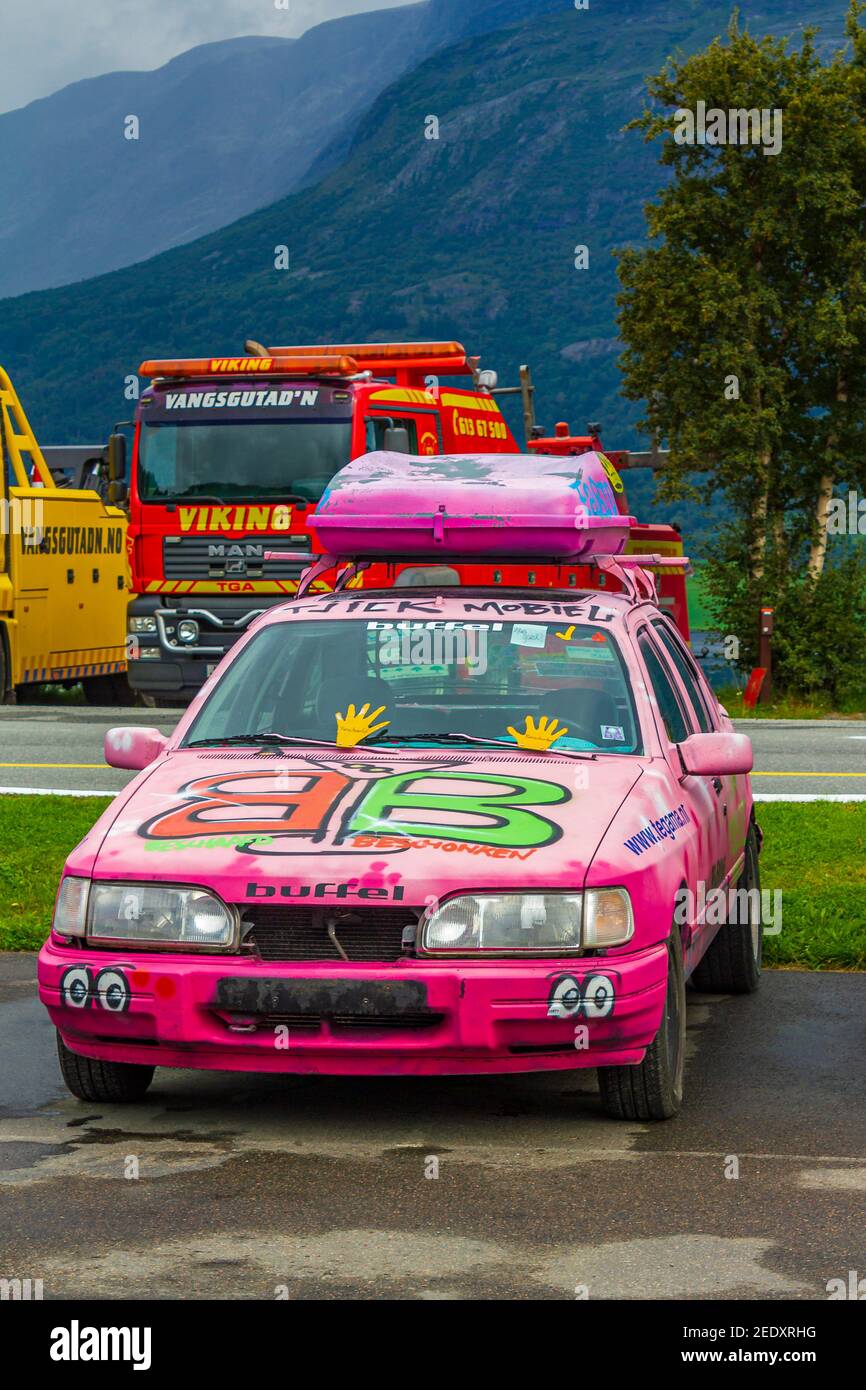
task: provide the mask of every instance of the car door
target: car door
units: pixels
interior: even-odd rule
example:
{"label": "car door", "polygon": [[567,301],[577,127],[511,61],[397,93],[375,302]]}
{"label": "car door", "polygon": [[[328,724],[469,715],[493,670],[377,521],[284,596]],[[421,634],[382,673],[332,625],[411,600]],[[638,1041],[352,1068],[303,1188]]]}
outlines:
{"label": "car door", "polygon": [[[720,708],[712,691],[672,624],[665,617],[653,620],[652,626],[679,677],[686,696],[695,711],[700,729],[706,733],[721,728]],[[713,780],[722,803],[725,835],[727,872],[736,879],[744,852],[751,806],[750,787],[747,775],[729,775]]]}
{"label": "car door", "polygon": [[723,881],[727,868],[727,831],[723,787],[717,785],[719,779],[684,775],[677,745],[700,729],[696,712],[692,707],[656,634],[648,624],[637,632],[638,646],[663,727],[659,731],[671,774],[679,784],[680,793],[698,829],[697,852],[686,876],[687,886],[693,895],[688,912],[688,935],[685,964],[687,972],[696,964],[717,929],[717,925],[706,923],[704,905],[708,891]]}

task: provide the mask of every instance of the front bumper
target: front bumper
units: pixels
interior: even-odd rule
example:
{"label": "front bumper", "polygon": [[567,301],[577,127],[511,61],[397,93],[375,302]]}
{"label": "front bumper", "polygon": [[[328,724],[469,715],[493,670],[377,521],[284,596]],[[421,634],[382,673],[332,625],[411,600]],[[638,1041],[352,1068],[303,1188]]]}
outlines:
{"label": "front bumper", "polygon": [[664,943],[627,956],[586,959],[466,962],[408,959],[382,966],[310,963],[275,965],[237,956],[223,957],[72,949],[48,940],[38,961],[39,996],[72,1051],[94,1059],[174,1067],[283,1073],[392,1075],[519,1072],[639,1063],[660,1026],[666,985],[667,953]]}
{"label": "front bumper", "polygon": [[[222,658],[246,631],[255,618],[270,607],[286,601],[287,595],[256,595],[252,598],[204,594],[181,595],[139,595],[129,603],[128,617],[154,617],[158,630],[152,634],[136,634],[136,645],[128,645],[128,680],[134,690],[157,695],[192,695],[197,692]],[[176,639],[177,624],[186,617],[195,619],[199,626],[199,638],[194,644],[183,644]],[[145,657],[139,655],[143,650],[150,654]]]}

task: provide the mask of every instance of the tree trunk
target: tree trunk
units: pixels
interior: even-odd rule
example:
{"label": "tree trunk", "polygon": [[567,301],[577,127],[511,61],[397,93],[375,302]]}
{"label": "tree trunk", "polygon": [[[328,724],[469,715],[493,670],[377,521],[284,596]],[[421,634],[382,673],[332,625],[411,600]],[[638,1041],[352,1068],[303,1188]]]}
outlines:
{"label": "tree trunk", "polygon": [[[836,449],[838,441],[838,432],[835,424],[828,433],[825,452],[828,463],[826,471],[821,476],[815,507],[813,540],[811,545],[807,569],[810,578],[817,579],[822,574],[826,556],[828,533],[829,505],[832,498],[835,475],[831,470],[832,456]],[[847,383],[840,374],[837,378],[836,401],[840,404],[847,402]]]}
{"label": "tree trunk", "polygon": [[765,450],[760,454],[759,481],[759,489],[756,495],[753,512],[754,524],[754,534],[750,557],[751,578],[758,581],[763,577],[765,565],[767,533],[769,490],[769,474],[771,455],[770,450]]}
{"label": "tree trunk", "polygon": [[826,554],[828,529],[829,504],[833,494],[834,478],[833,473],[824,473],[821,478],[815,508],[815,534],[810,549],[807,571],[811,579],[817,579],[823,571]]}

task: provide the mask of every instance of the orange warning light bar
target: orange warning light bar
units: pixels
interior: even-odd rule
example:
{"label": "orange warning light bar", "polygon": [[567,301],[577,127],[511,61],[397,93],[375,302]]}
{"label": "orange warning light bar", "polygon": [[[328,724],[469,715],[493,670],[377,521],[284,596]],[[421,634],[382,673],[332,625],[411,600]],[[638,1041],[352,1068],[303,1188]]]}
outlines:
{"label": "orange warning light bar", "polygon": [[417,359],[453,359],[466,364],[466,352],[461,343],[453,342],[440,342],[340,344],[273,347],[269,350],[275,355],[292,356],[345,354],[360,362],[370,359],[377,361],[408,362]]}
{"label": "orange warning light bar", "polygon": [[290,375],[299,376],[353,376],[359,371],[358,363],[350,355],[322,353],[313,350],[307,355],[290,355],[281,352],[268,356],[251,356],[193,359],[149,360],[142,363],[139,370],[141,376],[151,378],[176,377],[219,377],[232,375],[257,376]]}

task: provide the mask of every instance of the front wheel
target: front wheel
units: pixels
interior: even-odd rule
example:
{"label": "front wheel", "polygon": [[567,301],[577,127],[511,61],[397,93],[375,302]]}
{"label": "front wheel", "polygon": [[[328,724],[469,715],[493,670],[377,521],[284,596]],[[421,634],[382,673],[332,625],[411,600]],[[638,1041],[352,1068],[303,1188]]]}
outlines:
{"label": "front wheel", "polygon": [[600,1093],[604,1109],[612,1118],[635,1121],[653,1121],[671,1118],[678,1113],[682,1105],[685,1046],[685,994],[682,951],[678,933],[674,927],[668,946],[668,970],[664,1012],[659,1030],[646,1052],[642,1062],[632,1066],[603,1067],[598,1069]]}
{"label": "front wheel", "polygon": [[127,1103],[137,1101],[143,1097],[152,1081],[155,1070],[154,1066],[99,1061],[81,1056],[68,1049],[58,1031],[57,1045],[60,1068],[65,1084],[72,1094],[83,1101],[105,1103]]}

